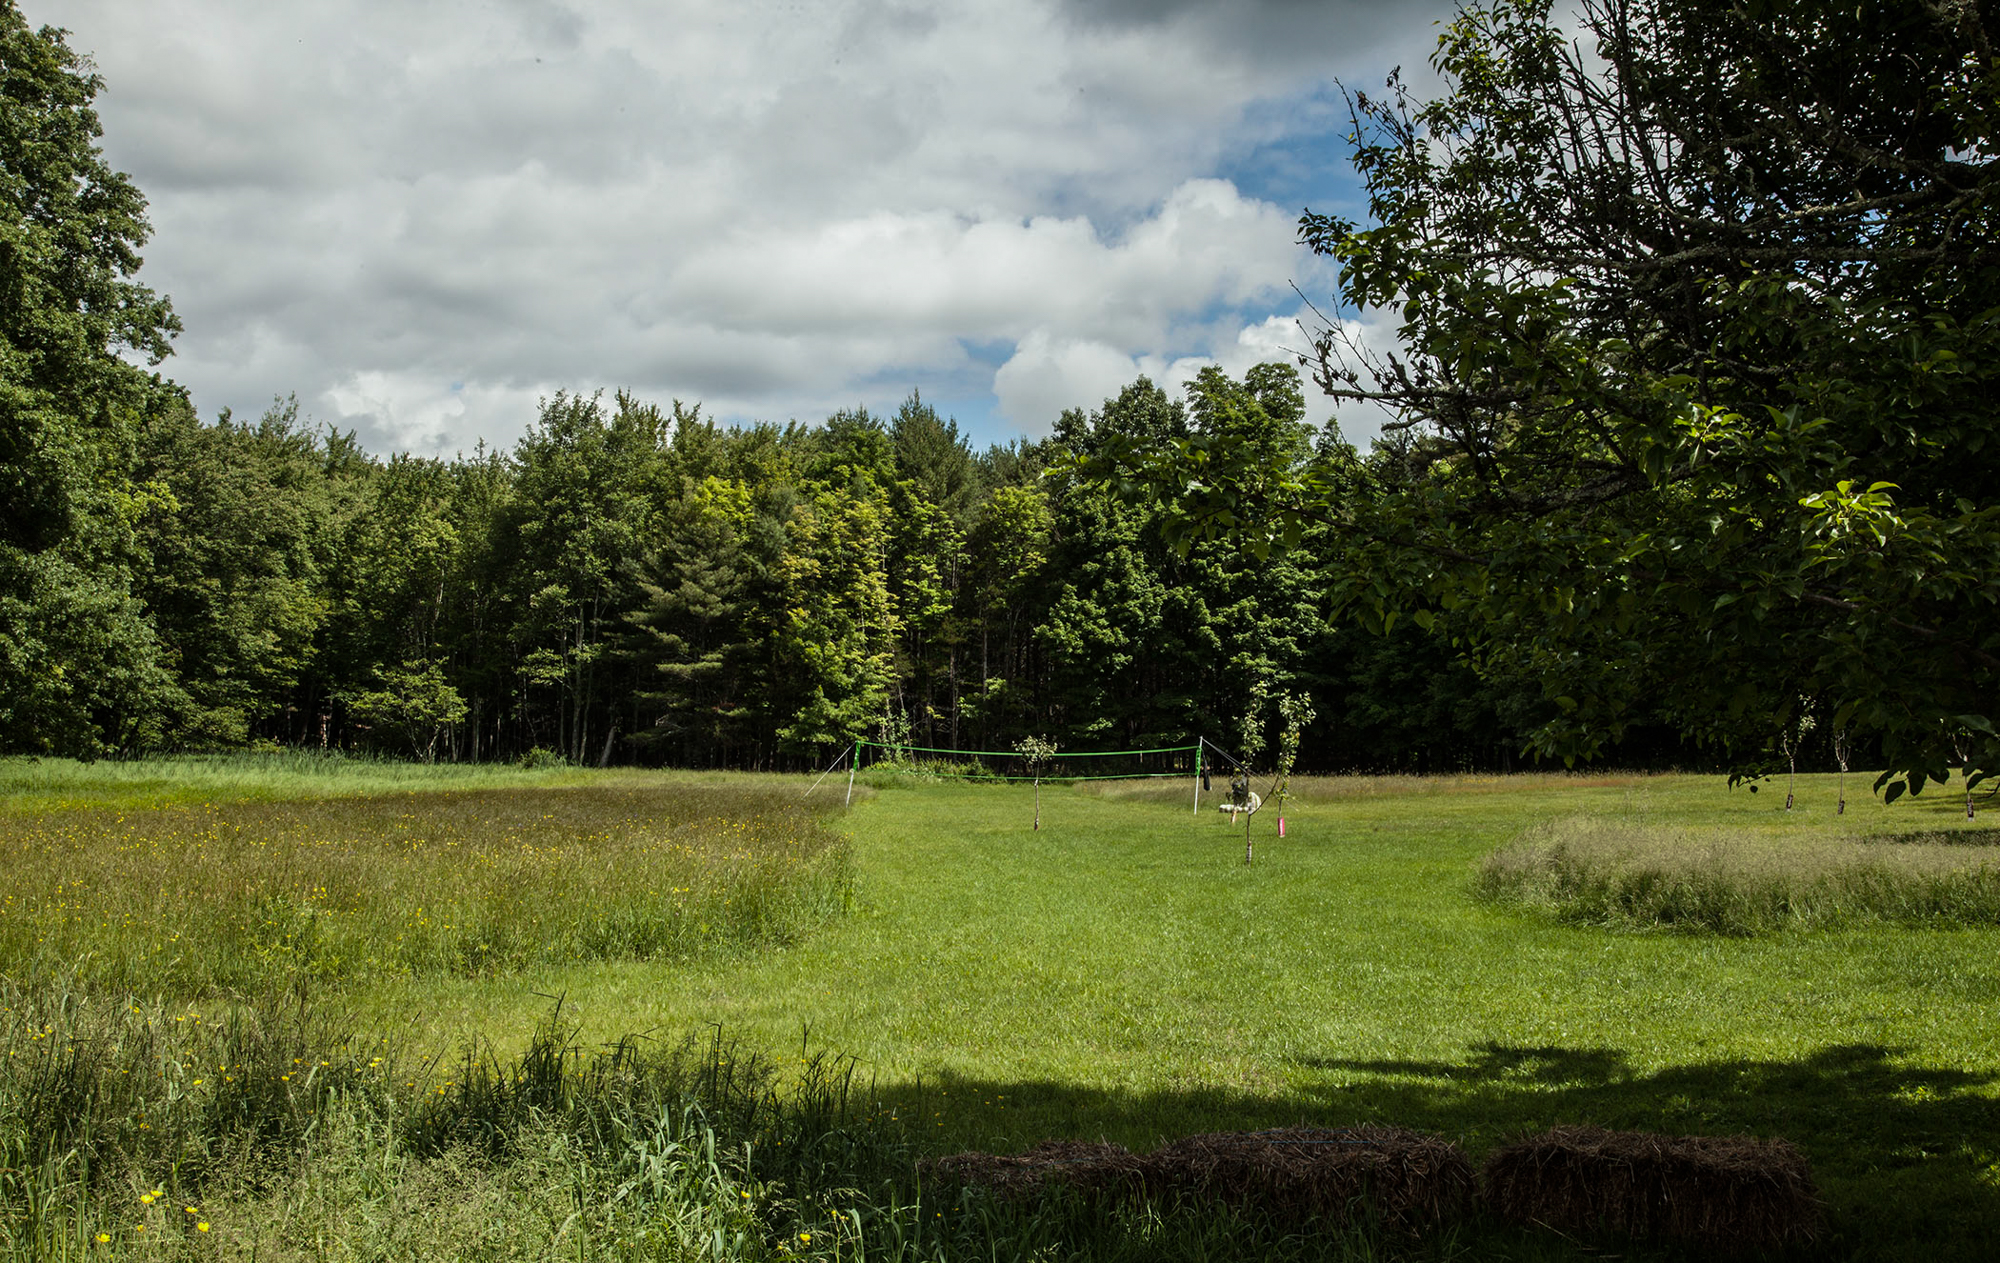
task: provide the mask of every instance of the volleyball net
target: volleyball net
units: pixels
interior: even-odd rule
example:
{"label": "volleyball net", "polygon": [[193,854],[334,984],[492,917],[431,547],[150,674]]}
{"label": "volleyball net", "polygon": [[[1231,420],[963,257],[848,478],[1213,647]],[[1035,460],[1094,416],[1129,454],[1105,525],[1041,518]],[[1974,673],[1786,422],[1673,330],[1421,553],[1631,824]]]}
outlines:
{"label": "volleyball net", "polygon": [[997,783],[1023,782],[1050,783],[1186,779],[1192,783],[1192,805],[1197,813],[1210,789],[1231,796],[1240,778],[1246,791],[1251,777],[1250,768],[1203,737],[1191,744],[1098,751],[1057,750],[1037,755],[1019,749],[989,750],[922,746],[911,743],[860,739],[853,742],[823,771],[806,792],[807,796],[837,770],[844,769],[849,803],[857,774],[903,776],[916,780]]}
{"label": "volleyball net", "polygon": [[956,779],[999,782],[1029,781],[1070,782],[1194,777],[1201,773],[1204,743],[1120,750],[1080,751],[1058,749],[1037,759],[1019,750],[983,750],[920,746],[912,744],[860,740],[854,743],[852,757],[858,770],[908,775],[930,779]]}

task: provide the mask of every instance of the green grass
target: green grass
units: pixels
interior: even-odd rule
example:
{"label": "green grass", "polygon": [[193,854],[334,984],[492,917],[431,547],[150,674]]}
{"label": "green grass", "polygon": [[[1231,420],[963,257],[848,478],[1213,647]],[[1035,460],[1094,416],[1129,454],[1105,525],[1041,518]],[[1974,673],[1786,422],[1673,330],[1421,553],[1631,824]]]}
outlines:
{"label": "green grass", "polygon": [[[577,969],[542,975],[538,990],[564,992],[595,1031],[713,1022],[775,1051],[809,1027],[814,1044],[853,1052],[906,1112],[926,1118],[942,1147],[1014,1148],[1046,1136],[1105,1137],[1140,1148],[1202,1128],[1378,1120],[1445,1131],[1478,1147],[1554,1122],[1787,1136],[1805,1146],[1831,1195],[1835,1252],[1860,1257],[1933,1257],[1908,1241],[1989,1242],[2000,1220],[1994,1080],[2000,1072],[2000,933],[1877,925],[1749,939],[1618,934],[1553,924],[1470,897],[1479,860],[1535,823],[1580,812],[1768,832],[1953,830],[1963,807],[1930,796],[1890,808],[1864,802],[1835,817],[1831,778],[1808,780],[1799,813],[1710,777],[1349,781],[1305,786],[1281,843],[1260,815],[1257,863],[1243,866],[1241,834],[1212,811],[1190,817],[1183,790],[1045,794],[1045,830],[1031,833],[1027,792],[944,784],[884,792],[855,812],[859,915],[786,952],[693,969]],[[519,1029],[534,1006],[472,987],[426,993],[441,1029],[489,1020]]]}
{"label": "green grass", "polygon": [[[1034,833],[1029,788],[939,784],[885,788],[852,812],[855,910],[784,946],[676,961],[530,965],[510,976],[379,978],[346,993],[354,1030],[391,1032],[408,1049],[445,1049],[476,1035],[513,1058],[559,994],[589,1043],[644,1031],[669,1040],[713,1024],[784,1071],[830,1051],[853,1056],[869,1099],[899,1118],[910,1153],[1017,1148],[1049,1136],[1104,1137],[1142,1149],[1195,1130],[1380,1121],[1446,1132],[1478,1153],[1502,1139],[1555,1123],[1785,1136],[1806,1149],[1829,1200],[1828,1258],[1977,1258],[2000,1252],[1999,929],[1868,922],[1751,937],[1636,933],[1565,924],[1473,897],[1482,859],[1538,824],[1585,815],[1636,827],[1734,831],[1770,840],[1982,830],[1949,797],[1851,805],[1836,818],[1832,778],[1801,778],[1800,812],[1708,777],[1342,779],[1301,783],[1280,842],[1270,811],[1256,816],[1257,862],[1243,865],[1243,832],[1210,809],[1191,816],[1186,785],[1044,789],[1044,830]],[[1478,1257],[1542,1248],[1499,1236],[1462,1243]]]}

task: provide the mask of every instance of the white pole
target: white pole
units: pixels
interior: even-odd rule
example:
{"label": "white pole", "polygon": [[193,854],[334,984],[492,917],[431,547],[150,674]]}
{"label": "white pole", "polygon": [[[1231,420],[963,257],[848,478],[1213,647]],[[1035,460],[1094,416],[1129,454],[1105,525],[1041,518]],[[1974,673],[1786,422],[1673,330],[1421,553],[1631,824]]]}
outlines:
{"label": "white pole", "polygon": [[1193,813],[1195,818],[1199,820],[1202,764],[1202,742],[1206,739],[1198,737],[1198,743],[1195,750],[1194,771],[1194,788]]}
{"label": "white pole", "polygon": [[858,763],[858,741],[853,748],[856,756],[850,760],[850,774],[848,783],[846,799],[844,805],[851,807],[852,792],[855,774]]}

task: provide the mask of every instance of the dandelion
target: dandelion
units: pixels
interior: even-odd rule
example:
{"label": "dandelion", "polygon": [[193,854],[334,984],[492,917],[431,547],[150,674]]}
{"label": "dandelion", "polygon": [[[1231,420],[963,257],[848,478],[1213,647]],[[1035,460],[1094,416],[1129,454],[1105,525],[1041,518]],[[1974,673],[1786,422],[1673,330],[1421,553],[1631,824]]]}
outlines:
{"label": "dandelion", "polygon": [[209,1222],[204,1220],[197,1223],[196,1227],[199,1232],[206,1233],[210,1231],[210,1226]]}

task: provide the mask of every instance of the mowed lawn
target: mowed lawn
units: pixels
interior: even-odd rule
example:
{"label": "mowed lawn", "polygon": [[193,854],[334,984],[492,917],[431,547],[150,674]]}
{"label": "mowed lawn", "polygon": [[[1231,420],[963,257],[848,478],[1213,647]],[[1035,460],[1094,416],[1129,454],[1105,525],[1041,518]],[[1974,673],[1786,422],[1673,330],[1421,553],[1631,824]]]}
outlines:
{"label": "mowed lawn", "polygon": [[1885,925],[1740,938],[1568,927],[1475,901],[1468,892],[1478,859],[1532,823],[1582,813],[1769,833],[1965,830],[1971,843],[1993,822],[1964,822],[1962,802],[1936,792],[1885,808],[1849,777],[1849,813],[1836,818],[1832,777],[1801,778],[1801,811],[1784,813],[1782,782],[1755,795],[1715,777],[1389,779],[1318,782],[1290,809],[1283,841],[1269,812],[1255,819],[1256,862],[1245,866],[1243,832],[1210,809],[1192,816],[1186,790],[1044,789],[1044,829],[1033,832],[1030,789],[950,784],[885,785],[851,812],[858,907],[799,945],[706,962],[590,965],[488,980],[378,984],[368,1002],[421,1039],[518,1038],[560,994],[591,1037],[643,1030],[674,1037],[705,1027],[782,1055],[822,1049],[852,1055],[882,1095],[935,1130],[937,1147],[1015,1148],[1049,1136],[1107,1137],[1139,1148],[1203,1129],[1376,1120],[1443,1131],[1474,1147],[1554,1123],[1789,1137],[1810,1154],[1829,1200],[1834,1254],[1864,1257],[1935,1257],[1921,1243],[1949,1240],[1956,1251],[2000,1250],[2000,928],[1944,929]]}

